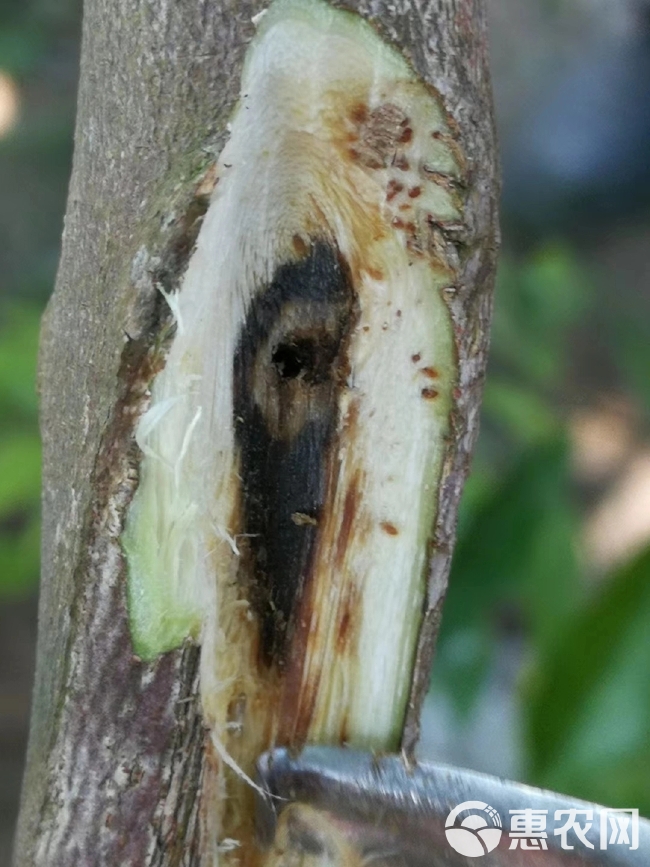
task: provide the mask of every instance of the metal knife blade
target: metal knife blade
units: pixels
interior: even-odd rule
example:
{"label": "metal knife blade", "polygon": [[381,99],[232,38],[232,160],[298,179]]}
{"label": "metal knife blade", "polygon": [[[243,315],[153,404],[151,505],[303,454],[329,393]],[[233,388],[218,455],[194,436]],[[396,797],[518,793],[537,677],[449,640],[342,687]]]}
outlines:
{"label": "metal knife blade", "polygon": [[[611,811],[605,807],[488,775],[441,764],[421,763],[410,766],[398,755],[380,756],[346,748],[306,747],[298,756],[282,748],[264,754],[258,761],[259,784],[271,796],[259,799],[257,816],[260,841],[268,848],[275,849],[274,864],[326,865],[370,864],[391,867],[548,867],[650,867],[650,821],[638,819],[638,844],[635,849],[630,820],[627,833],[629,842],[612,842]],[[463,802],[479,802],[496,810],[503,828],[497,847],[473,857],[454,850],[447,836],[450,813]],[[524,849],[521,839],[508,835],[512,810],[539,810],[548,820],[546,848]],[[564,842],[574,848],[562,848],[562,836],[553,832],[566,821],[566,812],[555,822],[555,812],[575,809],[583,827],[592,822],[584,837],[594,848],[590,848],[573,835],[565,835]],[[461,811],[449,827],[454,827],[473,811]],[[469,833],[476,835],[476,819],[470,821]],[[602,822],[606,833],[601,839]]]}

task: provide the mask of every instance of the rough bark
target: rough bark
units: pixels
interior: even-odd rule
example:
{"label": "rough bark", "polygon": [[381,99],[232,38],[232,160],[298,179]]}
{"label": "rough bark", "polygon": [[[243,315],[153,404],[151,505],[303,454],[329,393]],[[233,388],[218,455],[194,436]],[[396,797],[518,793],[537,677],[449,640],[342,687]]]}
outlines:
{"label": "rough bark", "polygon": [[[132,435],[152,374],[160,363],[160,342],[169,313],[157,286],[172,287],[187,258],[205,202],[196,184],[226,139],[226,125],[238,93],[242,58],[254,29],[251,19],[266,5],[258,0],[86,0],[75,155],[57,286],[43,323],[40,371],[44,449],[43,560],[38,659],[29,751],[15,852],[15,865],[198,865],[200,844],[196,796],[202,771],[204,733],[196,699],[198,649],[190,644],[146,664],[133,655],[126,616],[124,567],[119,541],[124,511],[137,484]],[[465,217],[470,233],[459,248],[462,275],[448,301],[453,316],[460,373],[453,417],[453,442],[444,472],[430,570],[429,596],[403,742],[410,751],[417,736],[419,704],[426,686],[454,540],[457,505],[476,434],[487,347],[496,249],[496,165],[483,0],[360,0],[346,4],[374,22],[383,36],[402,50],[419,74],[437,88],[456,123],[469,164],[470,182]]]}

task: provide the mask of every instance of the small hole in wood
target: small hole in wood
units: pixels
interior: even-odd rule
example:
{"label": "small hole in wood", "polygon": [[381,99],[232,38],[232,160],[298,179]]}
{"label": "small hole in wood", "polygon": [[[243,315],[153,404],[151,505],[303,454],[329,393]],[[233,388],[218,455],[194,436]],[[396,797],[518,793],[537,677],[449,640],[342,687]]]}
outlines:
{"label": "small hole in wood", "polygon": [[279,344],[272,356],[272,361],[280,377],[284,379],[295,379],[313,370],[316,362],[316,348],[312,340],[301,340],[290,343]]}

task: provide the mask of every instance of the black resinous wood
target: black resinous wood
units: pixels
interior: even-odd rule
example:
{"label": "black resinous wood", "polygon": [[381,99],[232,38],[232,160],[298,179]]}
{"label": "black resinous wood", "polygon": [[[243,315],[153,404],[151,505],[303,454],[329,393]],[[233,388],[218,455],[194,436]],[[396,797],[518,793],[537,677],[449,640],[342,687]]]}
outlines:
{"label": "black resinous wood", "polygon": [[301,259],[279,266],[270,285],[255,297],[241,331],[234,361],[234,430],[240,453],[240,474],[242,482],[243,529],[247,544],[243,547],[240,577],[248,583],[248,594],[260,618],[262,654],[266,663],[283,664],[290,638],[292,618],[308,572],[324,504],[328,458],[338,419],[338,395],[346,377],[346,345],[354,318],[354,295],[348,267],[337,249],[326,241],[313,241]]}

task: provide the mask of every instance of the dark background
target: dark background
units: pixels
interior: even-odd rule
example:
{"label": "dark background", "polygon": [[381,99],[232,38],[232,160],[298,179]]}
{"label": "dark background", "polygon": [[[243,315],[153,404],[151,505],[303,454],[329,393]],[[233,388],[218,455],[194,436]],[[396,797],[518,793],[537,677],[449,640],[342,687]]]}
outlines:
{"label": "dark background", "polygon": [[[422,753],[650,814],[650,158],[650,13],[644,0],[490,0],[493,64],[504,172],[503,247],[499,275],[491,357],[480,441],[462,505],[458,543],[422,743]],[[0,0],[0,701],[0,867],[8,866],[25,748],[34,657],[39,550],[39,452],[35,371],[39,317],[54,283],[71,157],[81,3],[76,0]]]}

